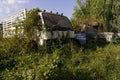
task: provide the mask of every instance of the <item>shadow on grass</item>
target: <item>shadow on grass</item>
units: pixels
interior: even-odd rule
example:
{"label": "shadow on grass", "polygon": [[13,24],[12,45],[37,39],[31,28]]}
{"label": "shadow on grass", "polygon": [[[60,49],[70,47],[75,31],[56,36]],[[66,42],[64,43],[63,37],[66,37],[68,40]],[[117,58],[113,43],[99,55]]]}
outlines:
{"label": "shadow on grass", "polygon": [[84,46],[83,53],[85,50],[96,51],[97,47],[99,47],[103,48],[109,44],[108,40],[107,42],[106,39],[102,39],[98,38],[100,39],[87,39],[87,41],[85,45],[81,45],[83,48]]}

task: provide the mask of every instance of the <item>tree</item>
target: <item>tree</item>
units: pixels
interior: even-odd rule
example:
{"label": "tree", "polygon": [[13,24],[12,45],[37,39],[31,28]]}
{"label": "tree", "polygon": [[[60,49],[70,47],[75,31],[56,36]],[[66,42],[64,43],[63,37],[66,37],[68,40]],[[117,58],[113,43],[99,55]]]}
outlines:
{"label": "tree", "polygon": [[41,26],[40,20],[39,17],[38,12],[42,11],[37,8],[34,9],[30,10],[27,14],[24,24],[25,24],[24,28],[26,37],[31,41],[32,40],[36,40],[37,36],[36,38],[37,32],[37,30],[40,30]]}
{"label": "tree", "polygon": [[113,8],[114,12],[113,19],[113,24],[112,24],[115,28],[116,29],[120,32],[120,25],[119,27],[120,23],[120,1],[115,1],[117,2],[113,3],[117,5],[114,5],[114,10]]}
{"label": "tree", "polygon": [[104,26],[104,31],[113,31],[115,30],[115,26],[112,24],[117,24],[113,22],[115,21],[113,20],[117,20],[117,22],[119,22],[118,19],[118,15],[117,16],[116,18],[115,15],[119,13],[118,12],[118,9],[117,9],[120,4],[120,1],[118,0],[77,0],[77,6],[75,8],[75,13],[74,11],[72,22],[73,20],[75,24],[76,21],[77,24],[75,25],[82,24],[90,24],[88,23],[96,21],[102,23]]}
{"label": "tree", "polygon": [[97,21],[98,22],[102,22],[101,15],[103,14],[101,14],[103,11],[103,7],[99,5],[100,4],[98,3],[103,4],[103,1],[97,0],[77,0],[77,6],[75,7],[75,11],[73,15],[73,20],[72,18],[73,23],[78,23],[75,25],[79,25],[83,26],[85,23],[86,25],[89,24],[91,22]]}
{"label": "tree", "polygon": [[42,26],[41,21],[40,23],[40,19],[38,13],[38,12],[42,11],[37,8],[34,9],[30,10],[27,14],[26,18],[24,22],[24,31],[27,44],[28,51],[29,50],[37,50],[38,48],[38,44],[37,43],[39,39],[39,37],[37,35]]}

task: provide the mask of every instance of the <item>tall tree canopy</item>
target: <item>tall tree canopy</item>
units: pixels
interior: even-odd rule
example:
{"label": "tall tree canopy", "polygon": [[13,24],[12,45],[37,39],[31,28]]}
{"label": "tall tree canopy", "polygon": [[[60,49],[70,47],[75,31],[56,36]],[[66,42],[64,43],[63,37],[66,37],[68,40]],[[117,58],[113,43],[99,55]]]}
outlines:
{"label": "tall tree canopy", "polygon": [[115,29],[117,30],[119,29],[119,25],[117,24],[120,24],[119,20],[120,14],[119,10],[120,8],[120,1],[118,0],[77,0],[77,6],[75,8],[75,12],[74,12],[72,21],[74,26],[76,25],[85,24],[90,24],[88,23],[96,21],[102,23],[104,26],[104,31],[115,31]]}

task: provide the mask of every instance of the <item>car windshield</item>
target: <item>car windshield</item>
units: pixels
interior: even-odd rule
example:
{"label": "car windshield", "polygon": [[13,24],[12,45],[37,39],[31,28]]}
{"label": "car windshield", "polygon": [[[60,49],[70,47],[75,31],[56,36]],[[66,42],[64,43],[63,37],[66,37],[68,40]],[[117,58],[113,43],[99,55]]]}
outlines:
{"label": "car windshield", "polygon": [[72,30],[72,26],[70,22],[67,17],[55,14],[45,13],[43,13],[43,18],[45,25],[45,26],[47,30],[60,31]]}

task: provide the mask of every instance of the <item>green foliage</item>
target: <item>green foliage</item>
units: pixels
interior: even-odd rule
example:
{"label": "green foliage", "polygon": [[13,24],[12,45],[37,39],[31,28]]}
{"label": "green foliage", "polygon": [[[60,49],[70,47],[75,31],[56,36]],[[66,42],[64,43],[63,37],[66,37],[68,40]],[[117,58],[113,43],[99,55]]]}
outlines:
{"label": "green foliage", "polygon": [[[36,40],[35,42],[36,37],[34,33],[37,29],[41,27],[37,13],[40,10],[36,9],[34,9],[28,13],[26,18],[25,25],[26,38],[19,37],[18,35],[12,38],[6,39],[2,39],[0,42],[0,80],[119,80],[120,78],[120,50],[119,39],[118,41],[114,41],[110,43],[104,41],[104,40],[100,41],[94,40],[91,42],[87,44],[82,46],[78,45],[78,43],[74,42],[72,42],[66,45],[62,45],[62,43],[59,36],[58,40],[58,44],[52,43],[55,42],[51,40],[49,45],[53,45],[51,53],[47,53],[46,49],[48,48],[44,47],[40,47],[40,49],[37,49]],[[87,18],[89,13],[90,13],[91,8],[90,6],[90,10],[85,10],[87,6],[83,5],[87,3],[81,1],[80,7],[80,9],[82,4],[83,10],[79,12],[84,15],[82,19]],[[98,19],[97,17],[101,14],[96,14],[95,17],[90,17],[90,19],[95,18],[93,19]],[[97,3],[92,0],[90,0],[94,2],[94,7]],[[19,24],[17,24],[16,28],[19,29]],[[64,40],[68,42],[70,41],[68,38],[68,40]],[[98,13],[94,11],[93,11],[92,13]],[[89,20],[85,20],[85,22],[87,21]],[[100,0],[97,2],[98,3]],[[88,5],[89,1],[87,4]]]}
{"label": "green foliage", "polygon": [[38,30],[40,30],[42,26],[42,23],[41,25],[38,13],[39,12],[41,11],[37,8],[34,9],[30,10],[27,14],[24,24],[24,28],[25,32],[24,30],[26,37],[29,39],[27,40],[33,41],[31,40],[36,40],[37,36],[36,37],[37,31]]}
{"label": "green foliage", "polygon": [[[19,39],[5,40],[1,41],[0,44],[0,79],[3,80],[119,80],[120,78],[120,63],[119,65],[120,59],[120,45],[118,44],[108,43],[105,45],[104,43],[104,46],[99,44],[93,43],[89,43],[83,46],[76,45],[75,42],[73,45],[72,43],[68,45],[57,48],[51,53],[47,53],[40,50],[41,51],[28,50],[30,51],[24,51],[25,47],[25,42],[23,45],[22,43],[26,41],[20,40]],[[91,48],[95,48],[93,46],[97,47],[94,49]],[[14,43],[11,42],[14,41]]]}
{"label": "green foliage", "polygon": [[119,25],[118,27],[119,21],[119,15],[120,17],[119,11],[120,1],[118,0],[83,0],[85,1],[81,0],[77,0],[77,6],[75,7],[75,11],[73,15],[73,23],[77,25],[77,26],[81,24],[90,24],[88,23],[96,21],[102,23],[104,26],[104,31],[112,31],[114,32],[119,31]]}

